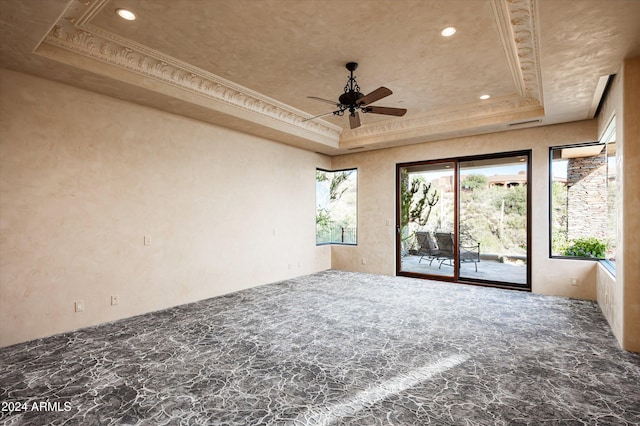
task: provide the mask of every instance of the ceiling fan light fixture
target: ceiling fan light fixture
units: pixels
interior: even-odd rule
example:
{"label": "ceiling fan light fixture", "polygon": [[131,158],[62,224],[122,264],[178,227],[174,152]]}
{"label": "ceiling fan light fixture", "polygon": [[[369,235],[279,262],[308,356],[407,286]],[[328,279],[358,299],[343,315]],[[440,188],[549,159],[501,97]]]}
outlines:
{"label": "ceiling fan light fixture", "polygon": [[116,14],[123,19],[129,21],[133,21],[137,19],[137,16],[131,11],[126,9],[120,8],[119,8],[115,10]]}
{"label": "ceiling fan light fixture", "polygon": [[453,36],[456,32],[457,31],[455,27],[450,26],[443,29],[442,29],[440,34],[444,37],[449,37]]}
{"label": "ceiling fan light fixture", "polygon": [[350,128],[353,129],[360,127],[361,123],[359,113],[369,113],[393,116],[404,116],[407,110],[402,108],[398,108],[375,106],[369,105],[392,94],[391,90],[385,87],[381,87],[365,95],[361,93],[360,88],[353,73],[358,66],[356,62],[350,62],[345,65],[350,74],[342,94],[338,97],[338,102],[312,96],[307,97],[334,105],[339,109],[333,111],[308,118],[302,121],[307,121],[327,115],[332,114],[336,116],[343,116],[348,110]]}

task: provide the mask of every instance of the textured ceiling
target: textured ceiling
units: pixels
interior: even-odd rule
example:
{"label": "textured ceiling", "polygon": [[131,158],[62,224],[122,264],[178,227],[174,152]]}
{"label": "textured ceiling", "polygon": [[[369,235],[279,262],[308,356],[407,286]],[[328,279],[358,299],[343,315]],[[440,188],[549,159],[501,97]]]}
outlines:
{"label": "textured ceiling", "polygon": [[[373,149],[458,136],[506,130],[514,123],[531,122],[523,127],[587,119],[594,115],[599,77],[616,73],[624,57],[640,56],[640,0],[303,0],[1,0],[0,4],[1,34],[0,65],[124,99],[332,155],[355,149]],[[374,104],[409,109],[403,118],[363,113],[362,127],[350,131],[347,118],[330,116],[308,121],[304,119],[330,111],[332,106],[306,98],[312,96],[337,100],[348,78],[345,63],[351,61],[360,63],[355,75],[364,94],[386,85],[394,94]],[[114,12],[118,7],[133,10],[140,18],[133,22],[122,21]],[[443,38],[439,31],[450,24],[458,29],[453,37]],[[481,94],[491,94],[490,100],[478,100]]]}
{"label": "textured ceiling", "polygon": [[[341,0],[305,1],[266,1],[244,0],[217,2],[215,8],[203,8],[201,1],[182,1],[174,8],[181,13],[171,14],[156,0],[119,1],[102,10],[91,22],[101,28],[125,37],[298,108],[314,113],[321,113],[327,110],[326,106],[307,99],[307,95],[336,99],[342,93],[348,74],[344,63],[356,60],[360,65],[355,75],[365,94],[384,84],[391,87],[395,95],[385,102],[394,106],[411,101],[411,114],[417,114],[452,105],[452,98],[455,103],[476,101],[479,95],[489,91],[497,96],[510,95],[515,93],[506,59],[495,27],[491,3],[478,1],[472,11],[468,10],[469,1],[434,0],[427,2],[404,2],[399,8],[397,0],[345,2]],[[440,37],[440,30],[457,19],[445,10],[465,12],[475,25],[451,39]],[[136,10],[143,18],[134,25],[114,18],[113,9],[117,6]],[[345,120],[336,118],[335,124],[343,125]],[[448,90],[433,90],[438,87],[448,87]]]}

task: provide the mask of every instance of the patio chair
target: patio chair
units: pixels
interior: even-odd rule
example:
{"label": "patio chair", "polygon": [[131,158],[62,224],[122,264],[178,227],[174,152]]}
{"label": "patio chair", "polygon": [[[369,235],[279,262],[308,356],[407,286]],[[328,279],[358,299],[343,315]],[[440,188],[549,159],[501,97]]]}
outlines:
{"label": "patio chair", "polygon": [[452,262],[454,258],[454,245],[453,234],[449,233],[435,233],[436,240],[439,247],[439,252],[437,258],[440,262],[439,269],[441,268],[442,264],[449,260],[449,266],[453,266]]}
{"label": "patio chair", "polygon": [[436,259],[439,252],[439,248],[437,243],[436,243],[428,232],[419,231],[415,233],[418,245],[418,249],[417,254],[421,256],[419,260],[419,264],[424,259],[430,260],[429,266]]}
{"label": "patio chair", "polygon": [[[435,235],[439,248],[439,252],[436,259],[440,261],[439,270],[443,263],[449,261],[448,265],[453,266],[453,260],[455,257],[455,251],[453,234],[449,233],[436,233]],[[477,263],[480,262],[480,243],[473,242],[464,245],[460,245],[459,259],[460,263],[470,262],[474,263],[475,270],[477,273]]]}
{"label": "patio chair", "polygon": [[478,269],[478,264],[480,261],[480,243],[475,241],[471,239],[466,239],[468,240],[464,244],[460,243],[460,251],[459,255],[461,263],[466,262],[473,262],[476,273]]}

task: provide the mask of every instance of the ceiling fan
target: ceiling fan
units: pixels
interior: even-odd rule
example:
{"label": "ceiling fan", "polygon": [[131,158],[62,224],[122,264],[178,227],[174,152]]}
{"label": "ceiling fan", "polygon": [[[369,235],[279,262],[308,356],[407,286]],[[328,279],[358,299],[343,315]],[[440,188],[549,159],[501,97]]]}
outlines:
{"label": "ceiling fan", "polygon": [[350,71],[350,76],[347,83],[344,88],[344,93],[340,95],[337,102],[313,96],[309,96],[306,98],[322,101],[333,105],[339,109],[306,119],[306,121],[332,114],[338,116],[343,116],[347,110],[349,113],[349,121],[351,130],[357,128],[361,125],[359,112],[396,116],[403,116],[407,111],[406,109],[377,106],[370,106],[370,104],[388,96],[392,94],[391,90],[385,87],[380,87],[366,95],[360,92],[360,88],[357,83],[353,73],[357,69],[358,64],[354,62],[348,62],[345,67]]}

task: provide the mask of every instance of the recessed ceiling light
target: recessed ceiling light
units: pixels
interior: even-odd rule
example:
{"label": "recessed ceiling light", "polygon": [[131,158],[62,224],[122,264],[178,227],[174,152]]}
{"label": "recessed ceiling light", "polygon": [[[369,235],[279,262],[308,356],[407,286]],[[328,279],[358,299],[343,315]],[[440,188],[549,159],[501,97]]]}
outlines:
{"label": "recessed ceiling light", "polygon": [[480,98],[482,100],[486,100],[490,98],[491,96],[488,94],[483,94],[485,95],[481,95]]}
{"label": "recessed ceiling light", "polygon": [[125,9],[120,8],[115,11],[121,18],[129,21],[133,21],[137,19],[136,15],[132,12],[126,9]]}
{"label": "recessed ceiling light", "polygon": [[446,27],[441,31],[441,35],[445,37],[449,37],[455,34],[456,33],[456,29],[453,27]]}

